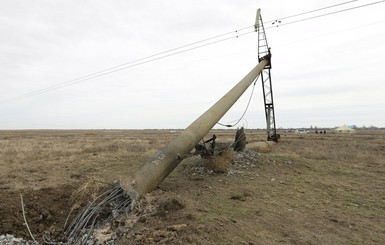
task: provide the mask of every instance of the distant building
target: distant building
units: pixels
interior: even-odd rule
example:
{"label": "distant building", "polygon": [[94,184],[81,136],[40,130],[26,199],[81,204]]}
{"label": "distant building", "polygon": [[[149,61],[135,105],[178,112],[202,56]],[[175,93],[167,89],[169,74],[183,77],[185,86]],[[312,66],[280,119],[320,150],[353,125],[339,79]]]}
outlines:
{"label": "distant building", "polygon": [[338,133],[342,134],[346,133],[349,134],[356,133],[356,130],[345,125],[344,125],[340,127],[339,127],[335,129],[334,128],[334,133]]}

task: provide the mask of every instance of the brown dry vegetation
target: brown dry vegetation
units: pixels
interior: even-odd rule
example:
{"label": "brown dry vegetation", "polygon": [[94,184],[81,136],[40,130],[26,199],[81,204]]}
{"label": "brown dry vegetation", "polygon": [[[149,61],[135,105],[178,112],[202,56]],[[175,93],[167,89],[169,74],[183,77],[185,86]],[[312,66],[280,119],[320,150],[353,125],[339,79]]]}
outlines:
{"label": "brown dry vegetation", "polygon": [[[185,159],[172,174],[163,181],[157,190],[143,198],[136,212],[138,219],[133,223],[124,215],[114,225],[114,232],[118,236],[117,244],[187,244],[381,244],[385,238],[385,132],[377,131],[375,135],[360,131],[357,135],[297,135],[291,134],[283,135],[280,143],[269,153],[258,153],[248,150],[244,153],[226,155],[210,163],[223,169],[229,159],[233,161],[227,172],[219,171],[213,172],[206,168],[206,161],[197,156]],[[75,193],[87,193],[91,200],[99,183],[126,178],[151,155],[178,134],[163,130],[132,131],[127,130],[102,130],[98,131],[0,131],[0,234],[9,233],[29,238],[26,228],[23,224],[19,193],[23,194],[27,218],[34,236],[41,239],[43,233],[58,234],[62,231],[65,220],[72,206],[71,198],[88,198]],[[231,142],[234,137],[235,131],[215,131],[218,142]],[[264,140],[263,132],[246,130],[248,140]],[[93,189],[84,184],[93,182]]]}
{"label": "brown dry vegetation", "polygon": [[233,155],[231,151],[229,150],[224,150],[226,151],[222,151],[220,154],[213,157],[210,157],[205,163],[208,169],[213,171],[217,173],[226,173],[230,167],[234,159],[233,160]]}

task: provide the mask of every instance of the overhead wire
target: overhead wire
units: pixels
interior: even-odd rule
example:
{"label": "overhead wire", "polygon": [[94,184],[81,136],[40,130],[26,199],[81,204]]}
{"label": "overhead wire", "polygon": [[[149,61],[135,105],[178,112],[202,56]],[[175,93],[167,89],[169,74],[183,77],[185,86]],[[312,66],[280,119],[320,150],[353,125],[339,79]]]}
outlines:
{"label": "overhead wire", "polygon": [[326,33],[319,35],[314,36],[302,39],[283,43],[281,46],[285,46],[288,45],[305,41],[309,40],[316,39],[327,36],[332,35],[339,34],[343,33],[348,32],[359,29],[374,25],[377,25],[381,23],[385,22],[385,20],[380,21],[374,22],[367,24],[363,25],[341,30],[333,32]]}
{"label": "overhead wire", "polygon": [[[238,38],[252,33],[255,31],[251,31],[244,33],[240,32],[254,26],[247,26],[249,27],[244,27],[231,32],[224,33],[219,35],[181,46],[161,52],[125,63],[93,73],[73,79],[45,88],[37,90],[14,97],[0,101],[0,105],[6,103],[10,101],[22,99],[38,95],[62,88],[93,79],[113,73],[126,69],[152,62],[158,60],[166,58],[171,56],[207,46],[226,41],[231,39]],[[207,41],[213,40],[233,33],[237,34],[229,37],[224,38],[207,43]],[[196,45],[200,43],[204,44]]]}
{"label": "overhead wire", "polygon": [[[193,50],[199,48],[236,38],[253,33],[255,30],[245,33],[240,33],[240,32],[255,26],[247,26],[233,31],[224,33],[198,41],[160,52],[141,58],[137,59],[118,65],[80,77],[73,79],[54,85],[17,96],[0,101],[0,105],[11,101],[18,100],[38,95],[69,86],[90,80],[126,69],[141,65],[161,59],[178,54]],[[286,23],[281,23],[275,26],[266,27],[265,29],[270,29],[276,27],[292,24],[313,19],[322,17],[368,6],[385,2],[385,0],[382,0],[345,9],[310,17]],[[280,20],[292,18],[311,13],[335,7],[359,1],[360,0],[353,0],[328,6],[281,18],[275,20]],[[216,39],[235,33],[235,35],[211,42],[203,43]],[[263,24],[274,22],[272,21],[268,21]]]}
{"label": "overhead wire", "polygon": [[216,123],[219,125],[227,127],[233,127],[237,125],[243,118],[248,110],[249,106],[253,96],[255,87],[258,77],[254,80],[253,87],[247,104],[243,113],[239,119],[235,121],[237,122],[233,124],[225,124],[218,122]]}
{"label": "overhead wire", "polygon": [[[279,24],[279,26],[283,25],[287,25],[299,22],[317,18],[323,17],[325,16],[339,13],[364,7],[385,2],[385,0],[381,0],[383,1],[379,1],[361,5],[341,10],[336,11],[329,13],[324,14],[295,21],[289,22],[290,23]],[[311,13],[331,8],[359,1],[360,0],[351,0],[353,1],[349,1],[317,9],[308,11],[301,13],[277,19],[276,20],[263,22],[264,25],[275,21],[292,18]],[[226,127],[233,127],[237,125],[243,118],[248,109],[251,98],[254,90],[255,85],[255,81],[254,84],[253,90],[248,103],[245,110],[239,120],[234,120],[237,121],[235,124],[226,124],[218,122],[217,124]],[[267,27],[264,29],[269,29],[274,28],[274,26],[272,27]]]}
{"label": "overhead wire", "polygon": [[341,3],[332,5],[308,11],[296,14],[284,17],[272,20],[264,22],[264,24],[265,24],[277,21],[279,20],[282,21],[282,20],[296,17],[304,15],[311,13],[317,12],[323,10],[336,7],[347,4],[354,2],[360,1],[358,0],[350,0],[352,1],[348,1]]}
{"label": "overhead wire", "polygon": [[319,18],[339,13],[357,9],[385,2],[385,0],[380,0],[382,1],[372,2],[370,3],[357,6],[344,9],[336,11],[323,14],[315,16],[309,17],[302,19],[293,21],[286,23],[281,23],[275,26],[266,27],[265,29],[269,29],[277,27],[282,26],[288,25],[301,22],[306,21],[313,19]]}
{"label": "overhead wire", "polygon": [[[127,69],[144,64],[151,62],[171,56],[189,51],[206,46],[212,45],[221,42],[231,39],[236,38],[253,33],[255,31],[251,31],[251,32],[244,33],[222,39],[190,48],[179,51],[169,54],[161,56],[140,62],[132,64],[132,65],[122,67],[108,71],[95,73],[93,75],[89,75],[76,79],[71,80],[64,83],[59,84],[46,88],[32,92],[22,95],[23,97],[24,98],[33,96],[48,92],[64,87],[69,86],[89,80],[93,79],[113,73],[114,73],[121,70]],[[9,99],[19,99],[14,97]],[[1,101],[0,104],[2,103]]]}

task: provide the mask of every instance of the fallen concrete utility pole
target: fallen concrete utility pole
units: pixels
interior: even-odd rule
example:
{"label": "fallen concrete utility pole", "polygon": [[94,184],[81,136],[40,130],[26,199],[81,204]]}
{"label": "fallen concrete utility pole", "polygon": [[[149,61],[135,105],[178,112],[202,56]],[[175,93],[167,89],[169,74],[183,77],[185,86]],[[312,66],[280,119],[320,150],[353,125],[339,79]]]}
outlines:
{"label": "fallen concrete utility pole", "polygon": [[176,138],[167,145],[154,154],[151,158],[146,161],[132,177],[132,181],[129,185],[124,187],[130,196],[134,204],[137,199],[144,194],[152,191],[173,171],[182,160],[184,155],[189,153],[199,142],[214,126],[233,105],[241,96],[259,75],[266,65],[268,64],[269,60],[264,59],[253,69],[236,85],[209,109],[204,113],[189,126]]}
{"label": "fallen concrete utility pole", "polygon": [[270,55],[264,59],[252,70],[234,87],[208,110],[204,113],[182,132],[181,134],[144,163],[128,180],[122,180],[116,183],[109,189],[101,194],[93,201],[87,204],[67,227],[64,232],[67,242],[64,244],[88,244],[88,241],[95,227],[95,223],[101,215],[102,212],[106,212],[106,208],[111,210],[111,214],[110,218],[115,216],[118,213],[128,209],[132,211],[135,206],[138,199],[145,194],[155,189],[176,167],[183,159],[183,156],[189,153],[195,146],[212,128],[232,106],[253,82],[259,75],[264,68],[270,61]]}

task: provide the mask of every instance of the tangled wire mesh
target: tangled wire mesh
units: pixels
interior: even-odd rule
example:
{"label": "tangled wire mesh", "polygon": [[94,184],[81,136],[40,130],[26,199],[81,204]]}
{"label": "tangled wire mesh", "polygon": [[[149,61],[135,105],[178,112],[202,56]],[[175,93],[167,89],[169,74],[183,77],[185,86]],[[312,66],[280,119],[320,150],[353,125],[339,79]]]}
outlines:
{"label": "tangled wire mesh", "polygon": [[77,215],[67,227],[65,227],[63,237],[61,238],[62,242],[54,242],[44,235],[43,239],[46,244],[60,244],[64,245],[69,244],[75,244],[82,245],[88,244],[94,231],[97,226],[115,218],[116,218],[119,213],[131,211],[132,200],[120,183],[114,183],[111,188],[110,188],[98,196],[91,202],[90,202],[83,208],[80,211]]}

